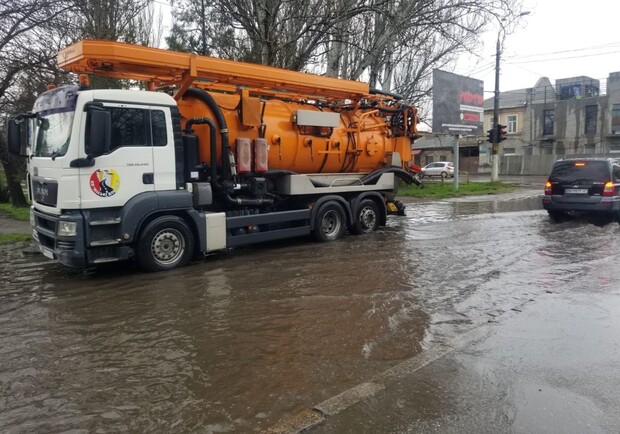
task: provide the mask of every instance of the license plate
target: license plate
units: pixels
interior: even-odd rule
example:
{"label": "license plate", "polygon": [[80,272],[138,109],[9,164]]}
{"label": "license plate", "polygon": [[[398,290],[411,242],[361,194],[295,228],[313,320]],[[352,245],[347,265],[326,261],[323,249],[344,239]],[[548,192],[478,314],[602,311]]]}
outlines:
{"label": "license plate", "polygon": [[586,194],[588,193],[588,189],[565,189],[565,193],[570,194]]}
{"label": "license plate", "polygon": [[54,259],[54,255],[52,251],[50,249],[43,247],[40,248],[42,254],[46,257],[53,260]]}

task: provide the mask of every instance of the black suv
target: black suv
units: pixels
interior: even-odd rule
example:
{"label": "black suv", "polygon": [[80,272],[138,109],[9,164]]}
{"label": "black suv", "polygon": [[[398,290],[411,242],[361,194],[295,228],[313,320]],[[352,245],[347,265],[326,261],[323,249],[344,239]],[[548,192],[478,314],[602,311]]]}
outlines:
{"label": "black suv", "polygon": [[600,158],[569,158],[556,161],[545,187],[545,194],[543,198],[543,206],[553,220],[561,220],[572,214],[590,214],[607,215],[616,219],[620,219],[620,162],[612,158],[598,157]]}

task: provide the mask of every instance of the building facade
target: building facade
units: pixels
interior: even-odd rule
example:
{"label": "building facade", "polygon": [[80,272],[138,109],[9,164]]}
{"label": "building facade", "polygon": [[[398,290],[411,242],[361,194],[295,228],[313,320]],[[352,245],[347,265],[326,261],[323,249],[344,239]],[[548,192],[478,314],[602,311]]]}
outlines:
{"label": "building facade", "polygon": [[[610,74],[607,80],[606,92],[601,92],[600,81],[587,77],[576,77],[558,80],[553,87],[547,78],[543,78],[532,88],[502,93],[500,97],[500,124],[507,125],[508,139],[501,143],[500,152],[500,174],[548,174],[554,161],[567,155],[607,155],[620,157],[620,72],[615,72]],[[492,128],[493,99],[487,99],[485,103],[485,130]],[[483,147],[491,148],[487,141]],[[481,167],[485,163],[481,158]]]}

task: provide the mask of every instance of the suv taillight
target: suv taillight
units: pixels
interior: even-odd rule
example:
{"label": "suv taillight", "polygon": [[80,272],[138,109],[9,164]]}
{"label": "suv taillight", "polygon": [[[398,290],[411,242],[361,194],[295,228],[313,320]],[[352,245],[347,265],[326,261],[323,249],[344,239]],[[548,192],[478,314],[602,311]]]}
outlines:
{"label": "suv taillight", "polygon": [[612,181],[608,181],[605,185],[604,188],[602,195],[602,196],[607,197],[614,196],[614,192],[615,188],[614,189],[614,184]]}
{"label": "suv taillight", "polygon": [[552,185],[550,181],[547,181],[545,185],[544,194],[547,195],[551,195],[552,193]]}

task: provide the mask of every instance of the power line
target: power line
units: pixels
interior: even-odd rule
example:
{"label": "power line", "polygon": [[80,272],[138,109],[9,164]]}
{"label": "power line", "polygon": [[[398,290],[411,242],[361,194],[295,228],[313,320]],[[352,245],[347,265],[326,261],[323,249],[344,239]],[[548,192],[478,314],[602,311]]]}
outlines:
{"label": "power line", "polygon": [[607,44],[573,49],[550,52],[535,54],[524,55],[514,56],[509,56],[509,58],[514,57],[518,57],[522,59],[526,58],[546,56],[551,55],[568,53],[605,48],[620,46],[620,42],[615,42]]}
{"label": "power line", "polygon": [[571,56],[556,58],[536,60],[517,61],[507,62],[506,63],[514,65],[518,64],[537,63],[541,63],[548,62],[565,60],[592,57],[608,55],[620,53],[620,49],[616,51],[606,52],[602,53],[598,53],[586,54],[578,56]]}

